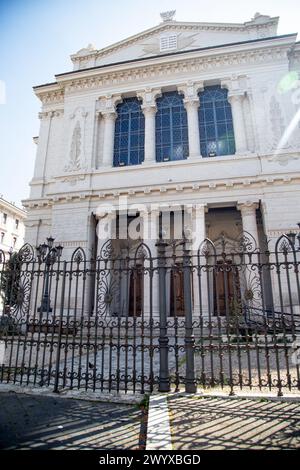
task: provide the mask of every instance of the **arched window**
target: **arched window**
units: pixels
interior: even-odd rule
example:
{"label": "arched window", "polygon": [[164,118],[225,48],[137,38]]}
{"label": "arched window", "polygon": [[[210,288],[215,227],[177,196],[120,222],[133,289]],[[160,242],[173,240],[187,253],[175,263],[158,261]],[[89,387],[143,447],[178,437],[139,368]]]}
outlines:
{"label": "arched window", "polygon": [[201,154],[204,157],[209,157],[221,155],[231,155],[235,153],[235,144],[232,117],[231,106],[227,98],[228,91],[218,86],[209,86],[199,93],[200,100],[199,115],[200,138]]}
{"label": "arched window", "polygon": [[158,161],[179,160],[187,158],[189,150],[188,141],[187,115],[184,106],[182,96],[175,92],[165,92],[156,102],[157,106],[156,121],[156,160]]}
{"label": "arched window", "polygon": [[145,124],[144,115],[142,111],[140,101],[136,98],[126,98],[117,107],[117,118],[115,124],[114,151],[114,166],[123,166],[140,164],[144,159],[144,148]]}

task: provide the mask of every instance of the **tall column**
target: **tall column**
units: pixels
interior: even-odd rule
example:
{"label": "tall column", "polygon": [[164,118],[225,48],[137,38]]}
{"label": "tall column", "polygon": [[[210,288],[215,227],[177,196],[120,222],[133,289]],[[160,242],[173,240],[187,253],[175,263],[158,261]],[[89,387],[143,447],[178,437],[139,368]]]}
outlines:
{"label": "tall column", "polygon": [[103,150],[103,166],[112,166],[113,162],[114,144],[114,136],[115,126],[116,112],[106,112],[102,113],[104,121],[104,127]]}
{"label": "tall column", "polygon": [[189,82],[184,85],[178,87],[178,91],[184,94],[184,102],[185,108],[187,112],[188,128],[189,150],[189,159],[197,158],[201,158],[200,147],[199,121],[198,112],[199,105],[200,103],[198,94],[199,90],[203,90],[203,82]]}
{"label": "tall column", "polygon": [[[238,203],[237,207],[241,212],[243,230],[245,238],[243,241],[245,244],[245,255],[239,271],[239,279],[242,297],[244,306],[247,306],[246,314],[250,319],[255,320],[256,318],[260,319],[265,310],[265,303],[266,299],[263,295],[264,283],[263,285],[264,271],[260,273],[256,264],[261,262],[261,257],[255,253],[251,253],[251,257],[246,254],[248,252],[252,252],[258,248],[259,248],[259,242],[256,215],[256,210],[259,206],[257,202],[249,201],[244,202]],[[253,237],[255,244],[251,238],[248,242],[247,232]]]}
{"label": "tall column", "polygon": [[[36,157],[34,171],[34,179],[39,180],[39,186],[35,185],[34,188],[35,192],[35,196],[39,197],[43,197],[44,194],[46,170],[50,138],[51,134],[52,120],[55,115],[54,111],[47,111],[39,113],[39,118],[41,121],[39,135]],[[32,193],[32,187],[31,190]]]}
{"label": "tall column", "polygon": [[143,164],[150,164],[156,162],[156,151],[155,120],[155,115],[157,110],[156,105],[156,98],[161,96],[161,91],[158,87],[154,89],[150,88],[145,89],[145,90],[137,92],[137,96],[142,100],[142,108],[145,118],[145,155]]}
{"label": "tall column", "polygon": [[116,112],[116,105],[122,101],[121,95],[108,95],[99,99],[98,109],[103,117],[104,123],[103,148],[103,152],[102,165],[105,166],[111,167],[113,163],[114,143],[115,121],[117,116]]}
{"label": "tall column", "polygon": [[142,108],[145,118],[145,149],[144,164],[155,163],[156,159],[156,149],[155,144],[156,140],[155,131],[155,116],[157,109],[155,105],[143,105]]}
{"label": "tall column", "polygon": [[231,103],[234,132],[236,150],[236,154],[243,154],[247,153],[247,141],[246,136],[244,119],[243,110],[243,101],[244,93],[242,94],[228,94],[228,101]]}
{"label": "tall column", "polygon": [[187,112],[188,128],[189,150],[189,158],[197,158],[201,157],[200,150],[199,122],[198,114],[199,102],[199,98],[195,99],[184,99],[185,108]]}
{"label": "tall column", "polygon": [[155,210],[142,212],[144,237],[143,240],[148,247],[151,253],[151,264],[149,259],[145,258],[144,270],[145,268],[144,277],[144,294],[143,298],[144,306],[144,314],[145,318],[149,318],[151,314],[150,298],[152,297],[152,316],[156,318],[159,314],[159,287],[157,265],[157,247],[156,245],[158,237],[158,231],[159,211]]}
{"label": "tall column", "polygon": [[259,206],[258,202],[250,201],[243,202],[238,202],[237,209],[241,212],[243,231],[249,233],[254,239],[256,243],[256,247],[258,247],[259,241],[258,235],[258,231],[256,217],[256,210]]}
{"label": "tall column", "polygon": [[[207,272],[200,269],[201,264],[206,264],[205,256],[200,256],[200,265],[198,263],[198,250],[202,243],[206,237],[205,215],[207,211],[207,208],[205,204],[197,204],[193,206],[192,213],[193,240],[192,251],[192,257],[194,269],[193,272],[193,316],[207,316],[208,312],[208,305],[209,301],[208,296],[209,295],[208,286]],[[200,250],[200,255],[201,255],[201,248]]]}
{"label": "tall column", "polygon": [[193,252],[196,254],[200,245],[206,237],[205,215],[207,211],[207,207],[206,204],[196,204],[193,206],[192,215],[192,222],[194,238],[193,243]]}

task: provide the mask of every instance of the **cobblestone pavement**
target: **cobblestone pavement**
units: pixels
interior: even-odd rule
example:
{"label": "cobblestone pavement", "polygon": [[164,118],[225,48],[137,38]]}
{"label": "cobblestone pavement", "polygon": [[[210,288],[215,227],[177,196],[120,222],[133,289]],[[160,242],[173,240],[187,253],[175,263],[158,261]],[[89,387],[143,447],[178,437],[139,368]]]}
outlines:
{"label": "cobblestone pavement", "polygon": [[80,450],[93,449],[138,449],[140,444],[140,437],[142,413],[137,406],[95,402],[55,397],[26,395],[9,392],[0,392],[0,449],[53,449],[57,450],[66,449]]}
{"label": "cobblestone pavement", "polygon": [[173,449],[180,450],[236,450],[240,449],[269,450],[300,449],[300,403],[248,399],[211,398],[178,396],[170,396],[168,400],[170,417]]}

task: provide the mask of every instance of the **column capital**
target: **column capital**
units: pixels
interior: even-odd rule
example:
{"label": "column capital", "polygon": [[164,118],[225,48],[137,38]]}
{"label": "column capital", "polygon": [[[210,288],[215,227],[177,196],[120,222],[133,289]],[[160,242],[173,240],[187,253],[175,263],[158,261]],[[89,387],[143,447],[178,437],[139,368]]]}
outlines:
{"label": "column capital", "polygon": [[198,109],[200,104],[199,98],[198,97],[194,99],[188,98],[186,99],[185,97],[183,100],[184,105],[186,109],[190,109],[193,108]]}
{"label": "column capital", "polygon": [[242,225],[243,233],[246,234],[246,237],[249,238],[247,234],[248,234],[254,239],[255,243],[254,246],[251,241],[249,247],[256,249],[259,245],[259,237],[257,225],[256,210],[259,206],[258,202],[253,200],[244,200],[237,203],[237,209],[241,211]]}
{"label": "column capital", "polygon": [[51,110],[52,111],[43,111],[38,113],[38,118],[41,120],[48,120],[52,119],[55,115],[55,111]]}
{"label": "column capital", "polygon": [[202,213],[200,214],[208,213],[208,209],[207,204],[203,203],[199,203],[201,204],[193,204],[191,210],[193,218],[196,218],[196,215]]}
{"label": "column capital", "polygon": [[139,216],[143,218],[147,218],[148,217],[150,212],[148,208],[146,206],[144,209],[139,211]]}
{"label": "column capital", "polygon": [[[144,224],[147,224],[151,229],[152,231],[153,227],[158,227],[159,215],[159,211],[155,210],[147,209],[141,212],[140,211],[140,216],[142,219]],[[145,237],[148,238],[148,236]],[[154,237],[157,238],[157,237],[158,236]]]}
{"label": "column capital", "polygon": [[185,98],[186,102],[191,101],[199,101],[198,93],[204,89],[204,86],[203,81],[191,82],[193,81],[189,81],[184,84],[177,86],[177,90],[184,95],[184,100]]}
{"label": "column capital", "polygon": [[148,210],[148,215],[149,213],[150,217],[156,218],[154,217],[159,217],[161,210],[160,212],[160,207],[159,207],[155,205],[153,207],[151,204]]}
{"label": "column capital", "polygon": [[141,99],[142,101],[142,108],[143,110],[147,108],[156,107],[156,99],[161,96],[161,89],[159,88],[146,88],[146,89],[138,91],[137,92],[137,97]]}
{"label": "column capital", "polygon": [[115,120],[117,116],[117,113],[114,111],[106,111],[104,112],[99,112],[99,113],[103,118],[105,120]]}
{"label": "column capital", "polygon": [[114,113],[116,109],[117,104],[121,103],[122,101],[122,96],[120,95],[110,95],[110,94],[105,96],[99,97],[98,104],[99,102],[98,110],[96,111],[98,111],[103,115],[107,113]]}
{"label": "column capital", "polygon": [[106,218],[106,220],[112,220],[116,218],[116,211],[114,210],[110,210],[103,208],[103,210],[98,210],[96,213],[96,218],[98,221],[104,218]]}
{"label": "column capital", "polygon": [[247,80],[247,76],[245,75],[238,75],[234,74],[229,77],[223,78],[221,81],[221,88],[225,88],[228,89],[229,93],[235,94],[233,93],[235,93],[239,94],[244,92],[248,86]]}
{"label": "column capital", "polygon": [[144,115],[155,115],[157,111],[157,108],[155,104],[144,104],[146,105],[142,105],[141,108]]}
{"label": "column capital", "polygon": [[244,91],[241,91],[237,92],[229,92],[227,97],[229,102],[231,103],[236,102],[241,102],[245,95],[245,93]]}
{"label": "column capital", "polygon": [[256,201],[251,200],[248,200],[244,201],[238,201],[236,206],[238,210],[244,213],[249,212],[247,213],[252,213],[257,209],[259,208],[259,201],[255,200]]}
{"label": "column capital", "polygon": [[149,213],[151,217],[152,216],[153,218],[157,217],[156,218],[160,216],[160,210],[158,209],[150,209]]}

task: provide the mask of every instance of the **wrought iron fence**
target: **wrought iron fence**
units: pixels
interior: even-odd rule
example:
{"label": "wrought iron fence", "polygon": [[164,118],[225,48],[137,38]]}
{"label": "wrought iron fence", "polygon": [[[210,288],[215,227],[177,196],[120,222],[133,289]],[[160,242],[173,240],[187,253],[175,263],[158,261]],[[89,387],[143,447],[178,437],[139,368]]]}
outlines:
{"label": "wrought iron fence", "polygon": [[300,389],[299,367],[300,361],[300,309],[299,252],[288,237],[282,236],[273,245],[273,251],[268,245],[260,252],[249,234],[244,234],[234,242],[223,237],[217,244],[205,239],[195,254],[187,240],[168,241],[160,240],[151,247],[144,243],[120,248],[118,241],[110,240],[103,244],[99,254],[95,259],[88,259],[84,250],[78,247],[67,261],[62,258],[62,247],[51,246],[47,253],[44,248],[36,255],[32,246],[26,245],[17,253],[7,259],[1,252],[0,277],[1,306],[0,327],[0,382],[52,387],[56,391],[66,388],[99,391],[136,392],[145,393],[157,388],[161,391],[178,390],[183,387],[189,392],[195,392],[197,388],[220,387],[232,394],[238,389],[277,390],[278,394]]}

